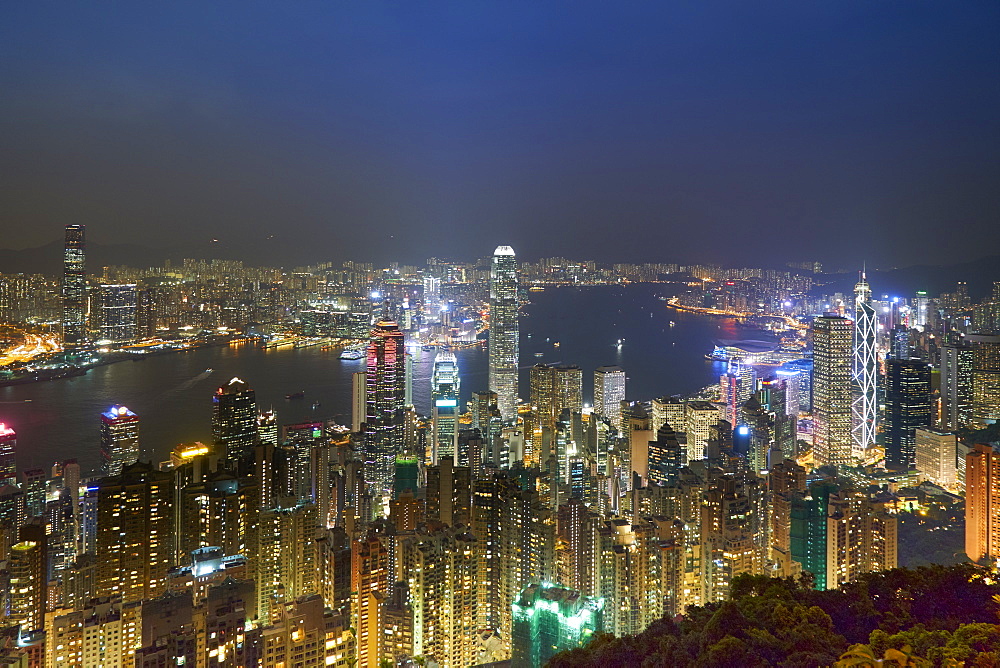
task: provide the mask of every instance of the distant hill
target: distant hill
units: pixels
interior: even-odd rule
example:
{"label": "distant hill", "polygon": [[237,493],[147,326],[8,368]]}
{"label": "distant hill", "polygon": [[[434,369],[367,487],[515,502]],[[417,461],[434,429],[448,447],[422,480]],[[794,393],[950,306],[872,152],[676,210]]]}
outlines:
{"label": "distant hill", "polygon": [[[976,302],[991,294],[993,283],[1000,280],[1000,256],[993,255],[963,263],[942,266],[918,265],[884,271],[868,272],[867,276],[874,295],[878,297],[884,294],[892,296],[911,297],[918,291],[926,291],[931,297],[946,292],[954,292],[957,281],[967,281],[971,298]],[[824,284],[820,290],[827,294],[835,292],[851,293],[859,277],[856,273],[846,274],[820,274],[815,279]]]}

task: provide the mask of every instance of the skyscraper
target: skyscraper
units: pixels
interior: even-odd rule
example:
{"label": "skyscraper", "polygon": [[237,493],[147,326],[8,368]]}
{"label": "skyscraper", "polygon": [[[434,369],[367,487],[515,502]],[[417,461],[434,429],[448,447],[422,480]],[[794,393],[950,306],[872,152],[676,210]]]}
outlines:
{"label": "skyscraper", "polygon": [[137,286],[133,284],[100,285],[99,295],[100,309],[99,313],[100,333],[99,342],[107,342],[114,345],[121,345],[134,343],[137,338],[136,318],[137,314]]}
{"label": "skyscraper", "polygon": [[258,413],[255,392],[241,379],[234,377],[224,386],[218,388],[212,397],[213,405],[213,413],[212,424],[214,441],[220,452],[225,454],[227,465],[235,468],[247,450],[254,447],[259,441],[258,424]]}
{"label": "skyscraper", "polygon": [[15,431],[4,423],[0,421],[0,486],[7,484],[16,484],[17,480],[16,453],[16,435]]}
{"label": "skyscraper", "polygon": [[373,328],[367,350],[366,393],[366,418],[364,452],[365,464],[365,476],[371,487],[373,497],[388,497],[392,490],[395,457],[404,448],[405,360],[404,336],[394,321],[380,321]]}
{"label": "skyscraper", "polygon": [[542,584],[532,584],[527,587],[512,605],[513,611],[512,655],[510,663],[512,668],[526,668],[545,664],[555,653],[586,645],[594,634],[603,631],[603,600],[584,596],[579,592],[554,585]]}
{"label": "skyscraper", "polygon": [[498,406],[504,420],[510,422],[517,419],[516,411],[518,384],[519,345],[518,314],[518,271],[514,250],[509,246],[497,246],[492,259],[490,288],[489,373],[489,389],[498,395]]}
{"label": "skyscraper", "polygon": [[853,324],[849,319],[833,314],[827,314],[814,320],[812,332],[814,355],[813,402],[814,432],[813,458],[816,465],[849,465],[852,460],[851,420],[852,410],[851,352],[853,335]]}
{"label": "skyscraper", "polygon": [[966,457],[965,475],[966,483],[966,513],[965,550],[970,559],[977,562],[984,557],[991,560],[1000,557],[1000,504],[996,503],[1000,495],[1000,452],[990,445],[976,444]]}
{"label": "skyscraper", "polygon": [[904,360],[892,359],[886,361],[885,416],[885,447],[886,469],[905,472],[915,467],[916,428],[931,426],[931,379],[929,365],[919,360]]}
{"label": "skyscraper", "polygon": [[460,385],[457,358],[451,351],[442,350],[438,353],[434,363],[431,392],[432,404],[433,463],[437,463],[442,458],[455,456],[458,439],[458,426]]}
{"label": "skyscraper", "polygon": [[120,474],[103,478],[99,484],[97,500],[97,524],[96,551],[98,562],[98,590],[105,596],[120,595],[124,603],[157,597],[165,591],[168,571],[174,564],[174,476],[170,473],[157,471],[148,463],[138,462],[124,467]]}
{"label": "skyscraper", "polygon": [[616,429],[621,429],[621,402],[625,400],[625,385],[626,381],[625,372],[618,366],[602,366],[595,369],[594,380],[594,413],[607,418]]}
{"label": "skyscraper", "polygon": [[114,405],[101,415],[101,451],[105,474],[113,476],[119,475],[124,467],[137,461],[139,457],[139,416],[124,406]]}
{"label": "skyscraper", "polygon": [[85,265],[85,225],[68,225],[65,229],[64,262],[63,293],[63,342],[65,350],[70,351],[86,343],[86,288]]}
{"label": "skyscraper", "polygon": [[876,346],[877,332],[877,319],[875,311],[871,304],[871,290],[863,271],[861,277],[855,288],[855,314],[852,373],[853,387],[852,416],[852,437],[853,441],[852,454],[854,458],[862,458],[866,450],[875,443],[878,402],[876,391],[878,372],[878,359]]}
{"label": "skyscraper", "polygon": [[968,425],[972,420],[974,351],[971,347],[962,342],[943,345],[940,350],[940,388],[942,407],[941,423],[946,429],[954,431]]}

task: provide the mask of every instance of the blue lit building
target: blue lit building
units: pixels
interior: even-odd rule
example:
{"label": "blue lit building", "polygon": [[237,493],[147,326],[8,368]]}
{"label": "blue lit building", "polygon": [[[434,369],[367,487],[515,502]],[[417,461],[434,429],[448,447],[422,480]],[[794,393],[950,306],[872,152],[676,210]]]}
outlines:
{"label": "blue lit building", "polygon": [[532,584],[525,588],[512,606],[513,612],[511,668],[530,668],[543,665],[556,653],[586,645],[593,635],[603,630],[603,600],[584,596],[578,591],[551,584]]}

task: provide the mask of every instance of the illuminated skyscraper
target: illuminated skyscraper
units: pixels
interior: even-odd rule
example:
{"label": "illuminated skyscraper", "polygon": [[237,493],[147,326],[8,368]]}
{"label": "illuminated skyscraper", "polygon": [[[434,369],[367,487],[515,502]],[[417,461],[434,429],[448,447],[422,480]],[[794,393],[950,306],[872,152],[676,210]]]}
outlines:
{"label": "illuminated skyscraper", "polygon": [[254,447],[259,442],[258,423],[258,413],[255,392],[241,379],[234,377],[224,386],[218,388],[212,397],[213,405],[213,415],[212,424],[214,441],[220,452],[224,453],[228,467],[236,467],[246,451]]}
{"label": "illuminated skyscraper", "polygon": [[929,366],[920,360],[886,360],[885,415],[885,447],[886,469],[905,472],[915,467],[916,438],[915,431],[918,427],[929,427],[931,423],[931,379]]}
{"label": "illuminated skyscraper", "polygon": [[114,345],[121,345],[134,343],[137,338],[136,318],[137,314],[137,286],[133,284],[117,284],[113,285],[100,285],[99,300],[100,305],[99,316],[100,330],[99,343],[107,342]]}
{"label": "illuminated skyscraper", "polygon": [[863,271],[861,277],[855,288],[855,314],[852,373],[853,385],[852,418],[852,457],[862,458],[866,450],[875,443],[878,403],[876,388],[879,368],[876,345],[877,335],[877,319],[875,311],[871,304],[871,290]]}
{"label": "illuminated skyscraper", "polygon": [[625,387],[626,379],[625,372],[618,366],[602,366],[595,369],[594,380],[594,412],[608,419],[616,429],[621,429],[621,402],[625,400]]}
{"label": "illuminated skyscraper", "polygon": [[962,341],[942,346],[940,350],[940,388],[942,408],[941,415],[941,423],[947,430],[956,431],[972,422],[974,349]]}
{"label": "illuminated skyscraper", "polygon": [[454,457],[456,450],[458,435],[457,423],[459,411],[460,384],[457,360],[454,354],[448,351],[443,350],[438,353],[434,363],[431,398],[432,402],[433,461],[435,465],[441,458]]}
{"label": "illuminated skyscraper", "polygon": [[1000,557],[1000,503],[996,503],[1000,495],[1000,452],[990,445],[976,444],[966,457],[965,475],[966,495],[966,509],[965,550],[970,559],[977,562],[984,557],[992,561]]}
{"label": "illuminated skyscraper", "polygon": [[139,416],[124,406],[115,405],[101,415],[101,453],[106,475],[119,475],[124,467],[137,461],[139,457]]}
{"label": "illuminated skyscraper", "polygon": [[17,480],[16,453],[16,435],[15,431],[4,423],[0,422],[0,486],[7,484],[16,484]]}
{"label": "illuminated skyscraper", "polygon": [[85,225],[68,225],[65,229],[63,296],[63,337],[64,347],[68,352],[86,343],[86,288],[85,265]]}
{"label": "illuminated skyscraper", "polygon": [[973,346],[972,407],[972,421],[984,424],[1000,421],[1000,335],[992,334],[969,334],[964,338]]}
{"label": "illuminated skyscraper", "polygon": [[498,405],[503,419],[508,422],[516,420],[516,412],[518,385],[519,344],[518,315],[518,271],[514,250],[508,246],[500,246],[495,250],[491,267],[490,298],[489,363],[489,389],[498,395]]}
{"label": "illuminated skyscraper", "polygon": [[394,464],[396,455],[404,450],[405,360],[404,336],[394,321],[380,321],[373,328],[367,350],[366,401],[366,419],[364,448],[365,476],[371,487],[373,497],[387,497],[391,494],[394,475]]}
{"label": "illuminated skyscraper", "polygon": [[125,603],[158,597],[166,590],[168,570],[174,565],[174,503],[175,481],[172,473],[157,471],[148,463],[138,462],[124,467],[120,474],[103,478],[97,491],[97,523],[96,550],[98,569],[98,591],[107,596],[120,595]]}
{"label": "illuminated skyscraper", "polygon": [[816,465],[846,465],[852,462],[851,418],[852,394],[851,367],[852,354],[853,323],[845,317],[828,314],[815,319],[812,330],[814,355],[813,402],[814,432],[813,458]]}

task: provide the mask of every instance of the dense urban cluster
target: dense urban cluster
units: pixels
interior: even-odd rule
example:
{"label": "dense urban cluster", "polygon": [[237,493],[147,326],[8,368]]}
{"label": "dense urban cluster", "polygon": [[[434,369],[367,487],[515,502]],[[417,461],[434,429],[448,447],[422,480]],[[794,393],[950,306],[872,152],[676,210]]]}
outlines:
{"label": "dense urban cluster", "polygon": [[[0,314],[7,346],[0,381],[27,382],[101,363],[218,342],[250,341],[263,346],[323,345],[366,363],[353,377],[350,425],[324,420],[287,425],[257,403],[253,378],[231,378],[203,399],[212,412],[212,442],[179,443],[163,462],[140,461],[141,417],[121,402],[100,414],[102,471],[86,471],[72,458],[46,469],[18,470],[16,425],[0,423],[0,569],[5,659],[35,666],[226,666],[539,665],[598,636],[606,653],[617,638],[670,627],[672,656],[698,655],[669,620],[693,614],[708,649],[722,638],[712,625],[754,625],[746,591],[771,577],[787,578],[788,614],[834,638],[816,657],[843,645],[847,632],[813,613],[814,591],[843,590],[899,565],[899,517],[965,501],[967,556],[985,563],[1000,558],[1000,454],[988,426],[1000,420],[1000,283],[985,303],[973,304],[963,283],[950,295],[882,298],[861,271],[853,294],[817,294],[819,265],[803,262],[784,271],[661,264],[606,266],[557,258],[519,264],[513,248],[500,245],[492,256],[468,264],[432,259],[423,267],[344,262],[282,271],[227,261],[190,261],[149,270],[112,266],[87,274],[85,230],[67,226],[63,277],[0,276]],[[709,357],[727,364],[718,382],[683,396],[627,397],[623,368],[538,363],[523,370],[518,314],[533,293],[562,286],[661,281],[673,291],[663,308],[733,317],[758,326],[758,338],[718,341]],[[488,346],[489,380],[463,391],[456,349]],[[413,387],[413,347],[436,352],[430,387]],[[430,394],[430,415],[417,414],[413,394]]]}

